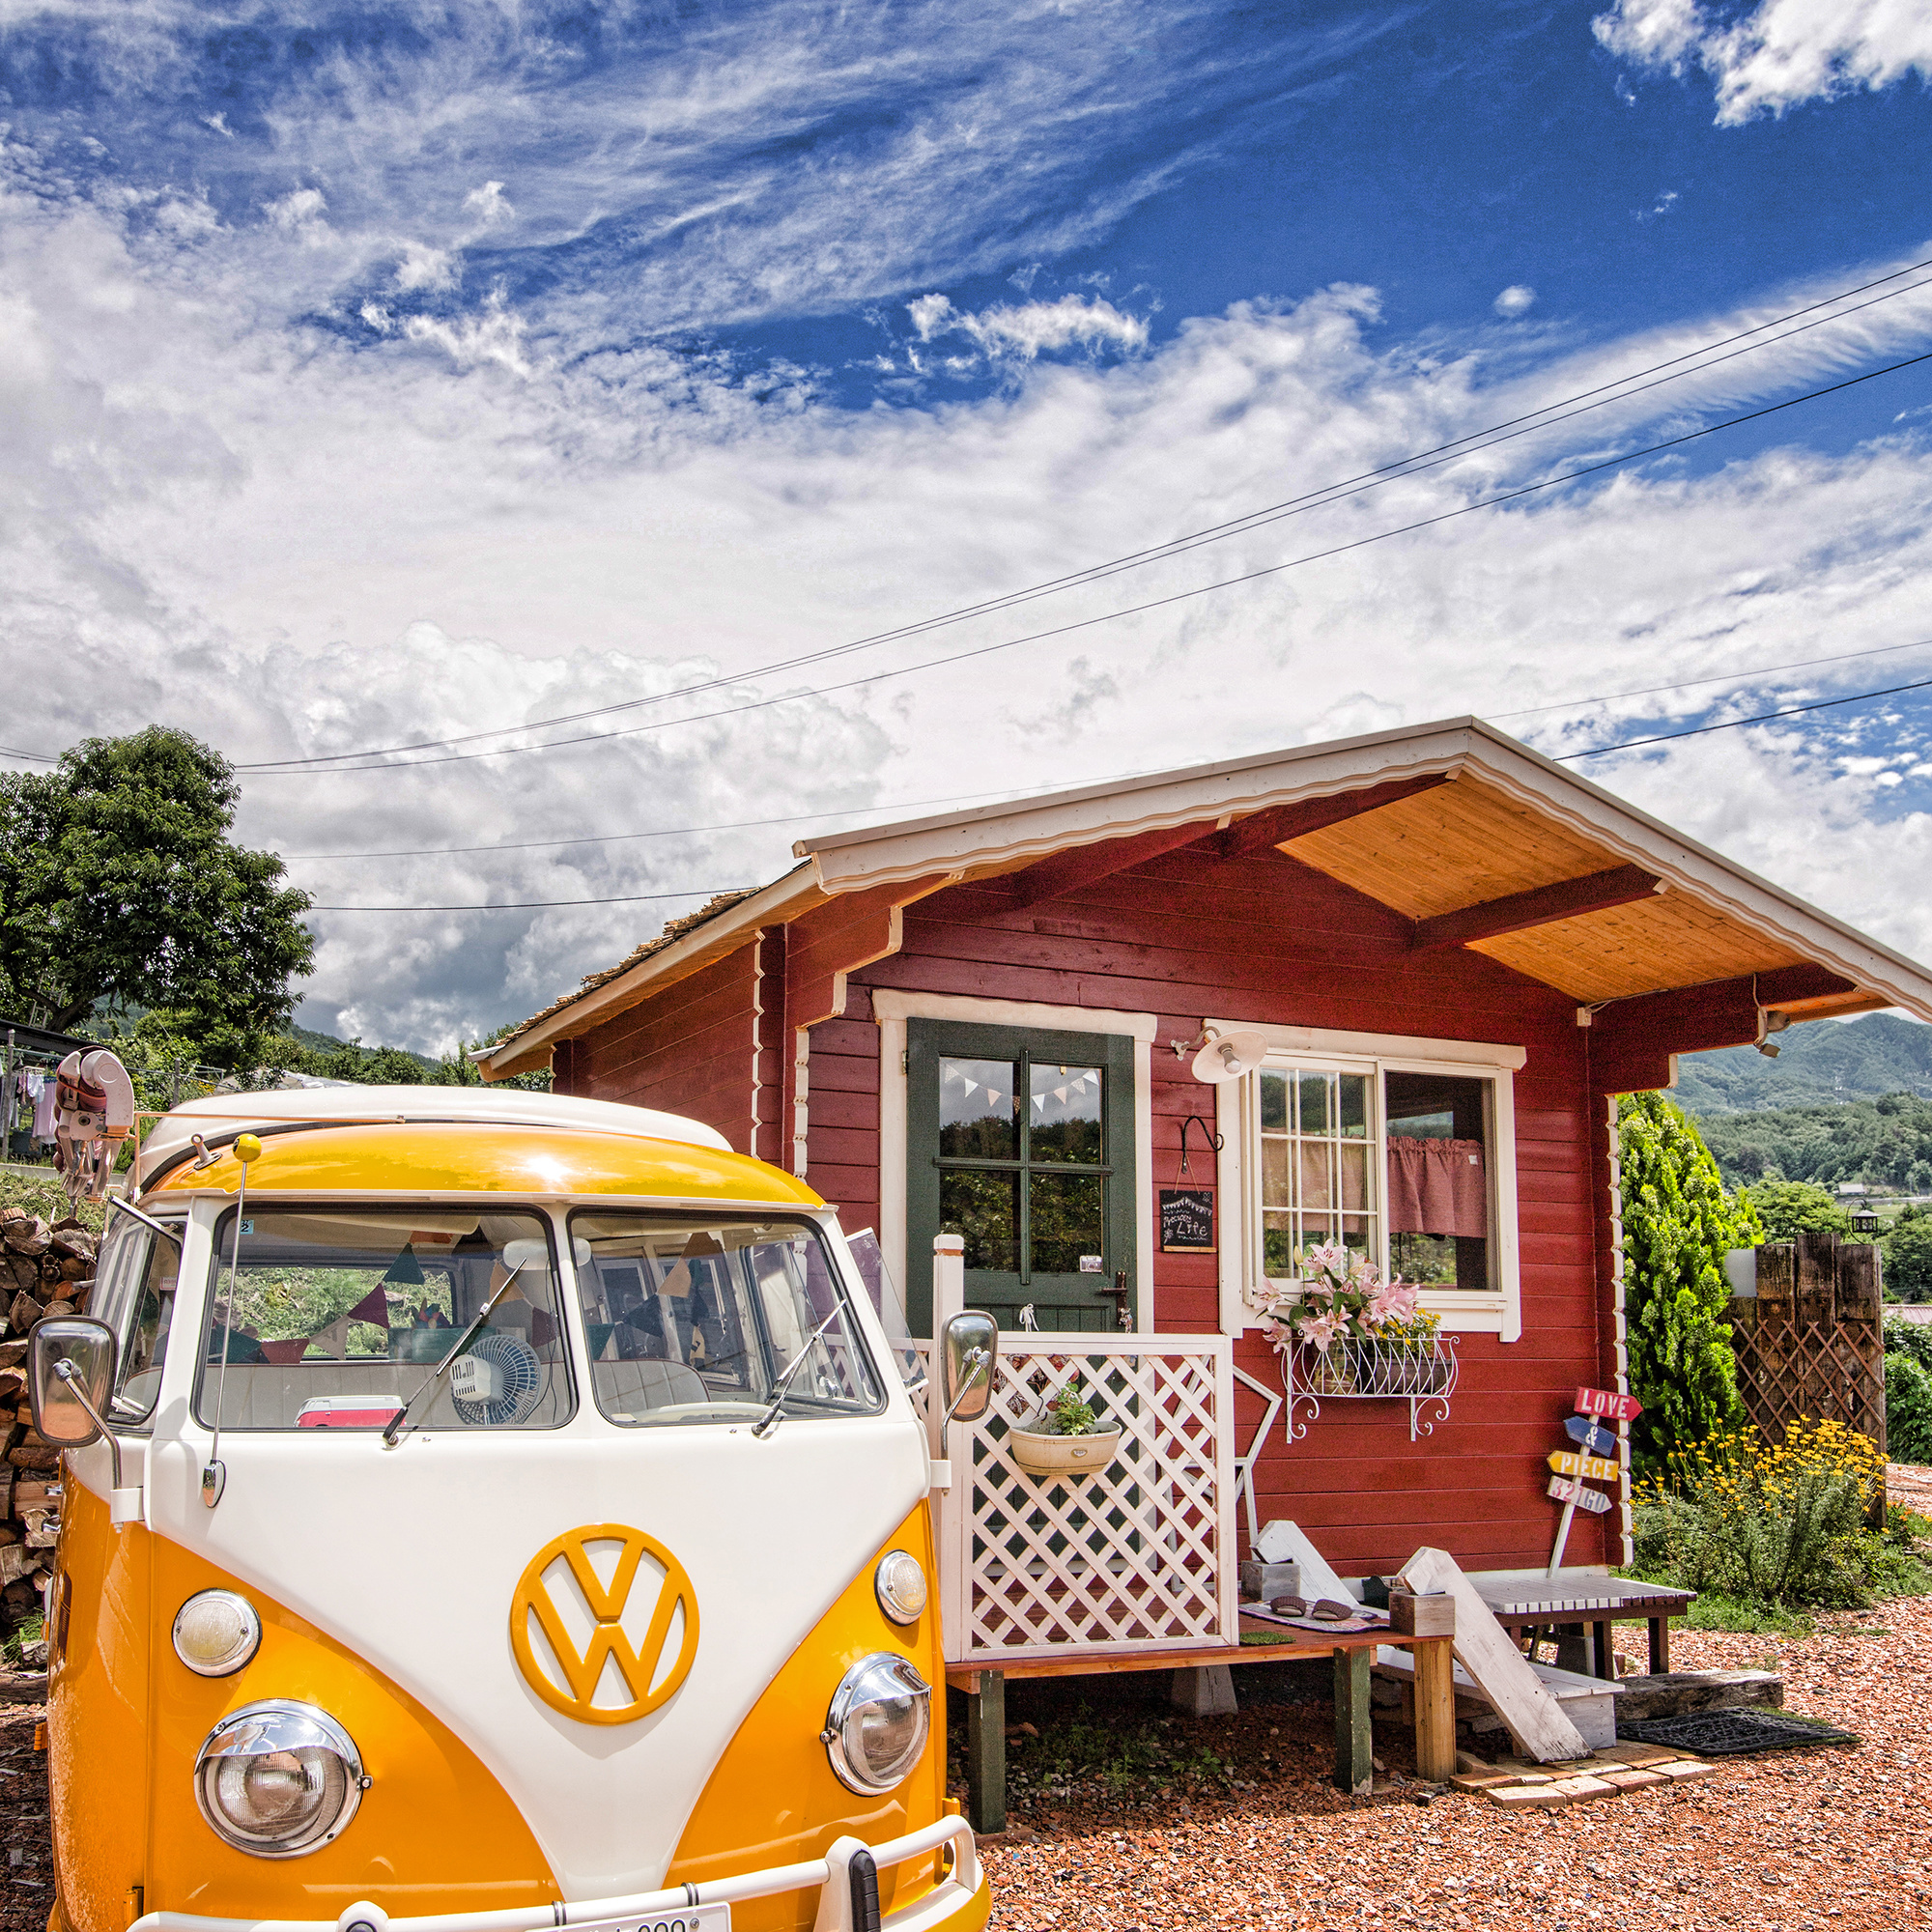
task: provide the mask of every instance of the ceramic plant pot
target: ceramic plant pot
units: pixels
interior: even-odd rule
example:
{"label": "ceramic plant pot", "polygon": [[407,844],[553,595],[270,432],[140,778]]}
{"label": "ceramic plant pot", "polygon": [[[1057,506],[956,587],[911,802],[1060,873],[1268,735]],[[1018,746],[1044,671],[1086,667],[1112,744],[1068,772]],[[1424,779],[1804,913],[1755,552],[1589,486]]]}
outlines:
{"label": "ceramic plant pot", "polygon": [[1057,1435],[1015,1428],[1010,1430],[1007,1438],[1012,1461],[1031,1474],[1049,1476],[1087,1475],[1104,1468],[1114,1460],[1122,1435],[1119,1428],[1075,1435]]}

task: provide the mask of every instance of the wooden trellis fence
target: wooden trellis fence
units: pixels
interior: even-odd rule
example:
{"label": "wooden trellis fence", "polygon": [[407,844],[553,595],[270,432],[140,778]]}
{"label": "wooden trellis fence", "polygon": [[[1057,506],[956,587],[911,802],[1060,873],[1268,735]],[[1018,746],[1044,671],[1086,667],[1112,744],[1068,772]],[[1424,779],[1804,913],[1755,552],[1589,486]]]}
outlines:
{"label": "wooden trellis fence", "polygon": [[1729,1312],[1740,1392],[1749,1416],[1768,1441],[1779,1441],[1787,1425],[1799,1418],[1840,1421],[1886,1448],[1883,1314],[1878,1249],[1870,1243],[1843,1243],[1835,1234],[1800,1234],[1794,1242],[1764,1244],[1755,1250],[1755,1293],[1734,1294]]}

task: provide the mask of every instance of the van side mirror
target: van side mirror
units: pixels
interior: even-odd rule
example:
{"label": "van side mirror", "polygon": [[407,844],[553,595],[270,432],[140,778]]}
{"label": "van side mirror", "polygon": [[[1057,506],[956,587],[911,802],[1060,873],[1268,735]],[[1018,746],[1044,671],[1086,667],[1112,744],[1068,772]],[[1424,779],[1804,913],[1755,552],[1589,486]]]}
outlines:
{"label": "van side mirror", "polygon": [[945,1325],[940,1345],[941,1391],[943,1420],[976,1421],[985,1414],[992,1399],[999,1335],[997,1321],[985,1312],[966,1310],[953,1315]]}
{"label": "van side mirror", "polygon": [[113,1332],[102,1322],[82,1316],[40,1321],[31,1332],[28,1361],[28,1392],[34,1427],[47,1443],[64,1448],[84,1446],[104,1433],[104,1412],[110,1397],[117,1351]]}

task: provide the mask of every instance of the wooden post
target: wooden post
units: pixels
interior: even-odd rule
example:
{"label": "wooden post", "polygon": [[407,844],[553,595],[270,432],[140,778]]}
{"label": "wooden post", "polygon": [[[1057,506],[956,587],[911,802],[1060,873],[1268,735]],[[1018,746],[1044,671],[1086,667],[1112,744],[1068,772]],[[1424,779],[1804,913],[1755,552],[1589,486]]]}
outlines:
{"label": "wooden post", "polygon": [[1415,1664],[1413,1691],[1416,1775],[1423,1779],[1445,1781],[1456,1773],[1453,1664],[1453,1638],[1414,1639],[1409,1646]]}
{"label": "wooden post", "polygon": [[975,1833],[1000,1833],[1006,1829],[1005,1729],[1005,1676],[1000,1670],[980,1669],[976,1688],[968,1693],[967,1785],[967,1818]]}
{"label": "wooden post", "polygon": [[1346,1793],[1364,1795],[1372,1791],[1374,1771],[1371,1719],[1371,1649],[1364,1647],[1337,1648],[1334,1653],[1334,1693],[1337,1751],[1335,1784]]}

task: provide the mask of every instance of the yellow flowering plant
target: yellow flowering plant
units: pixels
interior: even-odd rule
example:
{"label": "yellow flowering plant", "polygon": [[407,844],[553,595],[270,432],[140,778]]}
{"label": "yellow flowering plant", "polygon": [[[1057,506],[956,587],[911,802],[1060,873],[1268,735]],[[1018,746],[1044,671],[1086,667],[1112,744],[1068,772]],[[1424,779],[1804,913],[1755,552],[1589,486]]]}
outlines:
{"label": "yellow flowering plant", "polygon": [[1799,1418],[1772,1444],[1748,1427],[1722,1429],[1669,1454],[1662,1473],[1642,1478],[1634,1486],[1637,1569],[1689,1587],[1764,1605],[1854,1606],[1870,1601],[1874,1589],[1885,1585],[1903,1553],[1866,1526],[1882,1495],[1887,1459],[1871,1440],[1836,1421]]}

